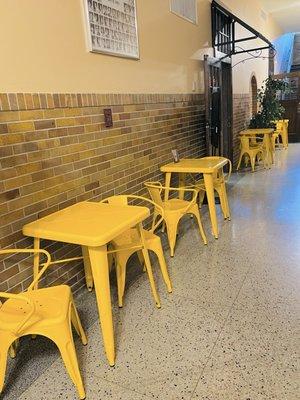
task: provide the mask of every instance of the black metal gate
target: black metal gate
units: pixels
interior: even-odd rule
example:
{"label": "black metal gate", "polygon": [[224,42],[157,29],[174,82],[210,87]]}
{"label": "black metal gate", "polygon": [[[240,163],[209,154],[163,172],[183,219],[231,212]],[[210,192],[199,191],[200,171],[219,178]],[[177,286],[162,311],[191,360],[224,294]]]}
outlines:
{"label": "black metal gate", "polygon": [[231,65],[225,62],[221,62],[215,59],[205,57],[205,84],[206,106],[206,136],[207,154],[212,155],[221,155],[232,159],[232,155],[233,151],[232,146],[232,96]]}

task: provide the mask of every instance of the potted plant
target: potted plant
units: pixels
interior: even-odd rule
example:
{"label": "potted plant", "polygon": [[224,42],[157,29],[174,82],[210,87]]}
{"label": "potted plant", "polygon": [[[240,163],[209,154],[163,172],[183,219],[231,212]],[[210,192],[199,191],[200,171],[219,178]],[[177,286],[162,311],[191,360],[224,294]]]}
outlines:
{"label": "potted plant", "polygon": [[274,128],[275,126],[274,121],[282,118],[284,114],[285,110],[276,95],[278,91],[286,92],[288,85],[285,81],[274,79],[272,77],[268,77],[263,83],[265,84],[258,91],[259,111],[252,117],[250,121],[249,128]]}

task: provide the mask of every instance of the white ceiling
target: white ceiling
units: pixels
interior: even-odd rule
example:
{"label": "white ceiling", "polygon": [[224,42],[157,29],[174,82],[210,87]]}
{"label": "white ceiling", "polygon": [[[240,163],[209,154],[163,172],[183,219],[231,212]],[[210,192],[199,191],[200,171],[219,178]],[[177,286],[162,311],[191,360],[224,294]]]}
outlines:
{"label": "white ceiling", "polygon": [[265,11],[271,14],[274,19],[279,25],[285,33],[292,32],[300,32],[300,0],[260,0],[262,6]]}

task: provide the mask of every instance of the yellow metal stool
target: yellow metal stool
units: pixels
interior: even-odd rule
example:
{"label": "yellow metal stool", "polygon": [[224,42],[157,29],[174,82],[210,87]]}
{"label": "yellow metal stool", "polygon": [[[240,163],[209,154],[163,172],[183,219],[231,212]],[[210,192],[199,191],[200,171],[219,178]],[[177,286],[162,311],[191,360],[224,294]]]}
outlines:
{"label": "yellow metal stool", "polygon": [[[255,164],[256,160],[260,155],[263,160],[265,157],[265,151],[264,144],[262,143],[257,143],[258,137],[252,136],[254,137],[243,135],[241,136],[240,137],[240,154],[238,163],[237,167],[237,171],[240,168],[243,157],[248,156],[250,160],[252,171],[254,172],[255,168]],[[255,139],[255,144],[253,144]]]}
{"label": "yellow metal stool", "polygon": [[288,148],[288,128],[289,120],[287,119],[283,119],[285,120],[279,120],[275,121],[276,125],[276,130],[280,136],[283,148],[286,149]]}
{"label": "yellow metal stool", "polygon": [[[139,234],[137,228],[132,228],[116,238],[112,241],[113,252],[115,260],[118,290],[118,299],[119,307],[123,307],[123,300],[125,287],[126,273],[126,267],[128,259],[133,253],[138,252],[139,259],[144,265],[143,255],[139,250],[141,246]],[[128,205],[130,200],[137,200],[149,203],[154,206],[156,210],[159,210],[161,217],[152,227],[150,230],[143,229],[147,249],[153,251],[157,256],[164,281],[166,285],[168,292],[172,293],[172,287],[167,268],[160,237],[154,233],[155,229],[160,225],[163,219],[164,213],[163,209],[159,205],[148,199],[140,196],[130,195],[116,195],[100,201],[102,202],[115,205]]]}
{"label": "yellow metal stool", "polygon": [[[153,201],[161,207],[165,213],[163,218],[166,225],[171,257],[173,258],[176,241],[178,223],[183,216],[187,214],[191,214],[196,218],[199,228],[200,234],[203,240],[204,244],[207,244],[207,239],[202,224],[199,209],[197,203],[198,190],[188,188],[179,188],[165,187],[159,182],[148,182],[144,184],[147,188]],[[190,192],[193,198],[189,201],[182,199],[177,199],[175,198],[162,201],[162,193],[164,190],[171,191],[175,191],[181,193]],[[153,223],[155,227],[156,220],[161,214],[160,209],[155,209],[153,219]]]}
{"label": "yellow metal stool", "polygon": [[67,370],[73,382],[77,389],[80,399],[85,399],[85,392],[78,364],[72,332],[72,324],[80,337],[83,344],[87,344],[87,339],[81,324],[73,299],[70,287],[66,285],[62,285],[46,288],[34,290],[35,285],[51,263],[50,254],[44,250],[22,249],[10,249],[8,250],[1,250],[0,254],[27,253],[43,253],[48,259],[28,288],[27,292],[19,294],[15,294],[0,292],[0,298],[8,299],[0,306],[0,394],[3,389],[7,359],[7,355],[10,347],[21,337],[27,335],[41,335],[47,337],[53,341],[59,349]]}

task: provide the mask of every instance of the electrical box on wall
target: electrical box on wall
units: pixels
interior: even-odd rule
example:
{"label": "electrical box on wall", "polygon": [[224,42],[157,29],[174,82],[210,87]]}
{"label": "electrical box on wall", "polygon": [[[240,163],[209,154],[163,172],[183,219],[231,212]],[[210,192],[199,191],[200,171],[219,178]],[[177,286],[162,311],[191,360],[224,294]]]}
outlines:
{"label": "electrical box on wall", "polygon": [[112,108],[108,108],[103,110],[104,112],[104,120],[105,126],[106,128],[110,128],[113,127]]}

